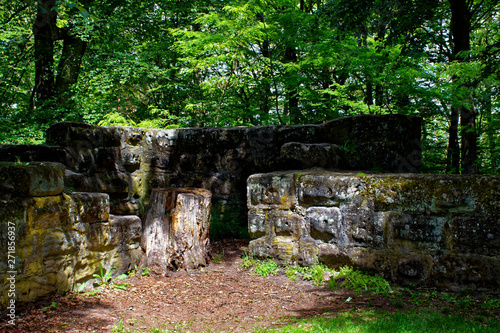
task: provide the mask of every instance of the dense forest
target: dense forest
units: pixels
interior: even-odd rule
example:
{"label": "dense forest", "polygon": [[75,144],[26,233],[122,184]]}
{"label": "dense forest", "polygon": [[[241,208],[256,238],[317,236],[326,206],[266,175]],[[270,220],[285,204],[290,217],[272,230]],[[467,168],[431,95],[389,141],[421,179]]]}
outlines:
{"label": "dense forest", "polygon": [[44,132],[53,122],[74,121],[103,125],[126,125],[166,128],[204,126],[226,126],[319,123],[343,116],[366,114],[392,114],[419,115],[423,120],[424,172],[473,173],[500,173],[500,3],[496,0],[154,0],[16,0],[0,0],[0,144],[34,144],[44,142]]}

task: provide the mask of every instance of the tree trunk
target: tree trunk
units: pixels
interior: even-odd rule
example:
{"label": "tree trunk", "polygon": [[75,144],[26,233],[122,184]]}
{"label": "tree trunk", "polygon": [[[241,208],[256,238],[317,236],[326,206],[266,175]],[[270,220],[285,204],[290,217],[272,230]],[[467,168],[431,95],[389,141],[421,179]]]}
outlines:
{"label": "tree trunk", "polygon": [[58,73],[55,85],[57,94],[60,98],[59,102],[62,106],[69,98],[67,94],[71,89],[73,85],[77,83],[78,78],[83,57],[86,49],[87,43],[81,39],[70,35],[66,33],[63,40],[63,48],[60,60],[58,66]]}
{"label": "tree trunk", "polygon": [[35,64],[35,84],[32,96],[35,102],[31,104],[37,106],[43,105],[46,101],[53,97],[55,87],[54,66],[54,41],[57,37],[57,29],[56,25],[57,15],[57,11],[53,10],[56,4],[55,0],[38,1],[38,9],[36,18],[33,27],[33,31],[35,42],[34,46]]}
{"label": "tree trunk", "polygon": [[[468,62],[468,57],[467,52],[470,51],[470,41],[471,19],[472,16],[471,9],[467,0],[449,0],[451,7],[451,20],[450,25],[453,41],[453,45],[452,60],[456,60],[462,62]],[[475,163],[477,159],[477,136],[475,122],[476,124],[476,115],[469,98],[466,97],[457,107],[459,109],[461,130],[461,144],[462,172],[468,174],[477,173],[478,169]]]}
{"label": "tree trunk", "polygon": [[[31,103],[39,108],[44,106],[47,101],[52,99],[61,106],[70,98],[66,95],[77,81],[80,72],[80,68],[87,44],[88,43],[70,33],[70,27],[63,31],[56,26],[57,19],[56,0],[44,0],[38,2],[38,9],[36,18],[33,28],[33,32],[35,39],[35,83],[32,96],[33,101]],[[56,75],[54,60],[54,41],[63,39],[63,48],[59,62],[57,65],[57,78]],[[85,5],[90,5],[90,0],[82,0],[81,3]],[[79,9],[75,8],[71,10],[76,13]]]}
{"label": "tree trunk", "polygon": [[[286,112],[289,116],[290,122],[292,124],[298,124],[300,121],[299,103],[297,95],[298,93],[296,86],[295,80],[293,77],[294,74],[289,74],[288,82],[286,85]],[[297,62],[297,57],[295,47],[287,47],[285,51],[285,61],[295,63]]]}
{"label": "tree trunk", "polygon": [[209,234],[211,199],[211,192],[203,189],[185,188],[157,188],[152,190],[150,201],[143,219],[143,233],[141,245],[145,253],[144,264],[153,271],[159,274],[165,274],[168,270],[193,269],[206,265],[209,257]]}

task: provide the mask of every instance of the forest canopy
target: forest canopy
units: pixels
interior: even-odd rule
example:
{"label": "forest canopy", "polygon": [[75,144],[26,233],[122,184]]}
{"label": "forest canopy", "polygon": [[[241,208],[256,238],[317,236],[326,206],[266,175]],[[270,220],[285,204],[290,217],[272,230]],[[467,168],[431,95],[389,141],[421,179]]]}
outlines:
{"label": "forest canopy", "polygon": [[496,0],[168,0],[149,1],[129,0],[28,0],[16,1],[0,0],[0,144],[43,144],[45,131],[53,122],[74,121],[103,125],[123,125],[160,128],[320,123],[340,117],[364,114],[400,114],[421,116],[423,121],[424,172],[473,173],[500,173],[500,3]]}

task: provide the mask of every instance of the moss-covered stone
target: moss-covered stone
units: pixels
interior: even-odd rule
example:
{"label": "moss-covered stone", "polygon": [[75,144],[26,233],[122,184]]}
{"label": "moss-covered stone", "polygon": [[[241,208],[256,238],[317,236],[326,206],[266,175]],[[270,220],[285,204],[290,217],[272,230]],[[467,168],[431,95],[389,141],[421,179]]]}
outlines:
{"label": "moss-covered stone", "polygon": [[[114,275],[126,272],[139,263],[142,251],[139,245],[142,228],[141,220],[136,216],[128,216],[117,217],[109,215],[109,196],[101,193],[74,193],[70,195],[63,194],[52,196],[2,199],[0,207],[0,247],[13,251],[0,252],[0,268],[2,272],[13,271],[17,272],[16,277],[17,304],[35,301],[41,298],[71,290],[75,284],[93,280],[93,273],[98,273],[101,265],[107,270],[118,267]],[[9,299],[7,295],[9,290],[9,274],[5,274],[0,277],[1,308],[5,307]],[[7,265],[12,262],[13,268]]]}

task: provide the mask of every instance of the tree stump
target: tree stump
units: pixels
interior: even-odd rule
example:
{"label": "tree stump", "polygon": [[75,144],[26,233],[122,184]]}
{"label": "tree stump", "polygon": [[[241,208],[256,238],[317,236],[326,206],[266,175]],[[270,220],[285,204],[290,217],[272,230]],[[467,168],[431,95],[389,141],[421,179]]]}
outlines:
{"label": "tree stump", "polygon": [[164,274],[167,270],[194,269],[207,264],[209,257],[209,237],[211,194],[210,190],[191,188],[156,188],[152,190],[150,201],[144,216],[143,234],[141,244],[145,252],[144,264],[152,271],[159,274]]}

